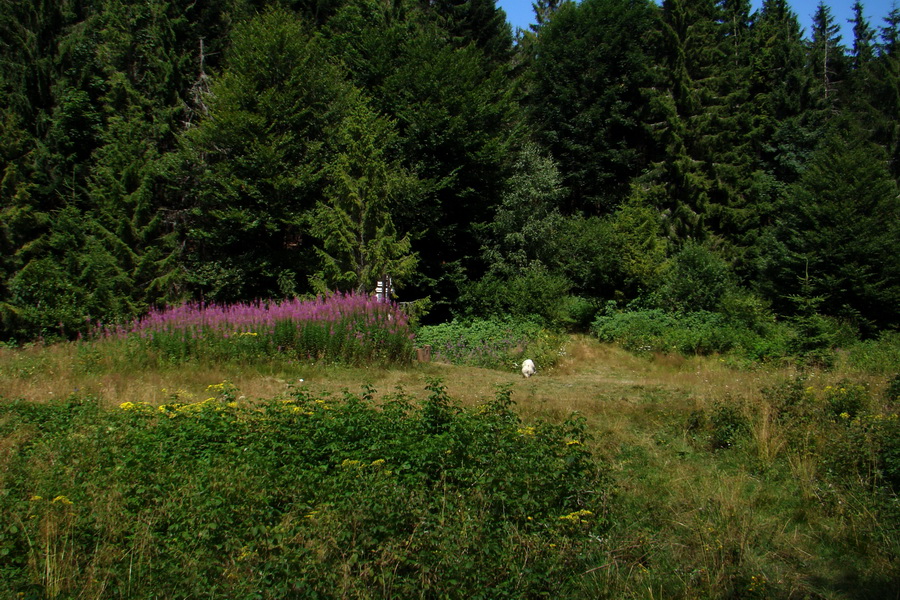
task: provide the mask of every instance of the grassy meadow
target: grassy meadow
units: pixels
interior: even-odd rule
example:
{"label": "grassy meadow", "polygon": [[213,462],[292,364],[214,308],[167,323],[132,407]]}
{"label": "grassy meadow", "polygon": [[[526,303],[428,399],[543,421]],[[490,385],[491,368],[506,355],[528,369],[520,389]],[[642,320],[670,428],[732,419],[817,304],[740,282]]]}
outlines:
{"label": "grassy meadow", "polygon": [[[416,363],[405,349],[388,361],[355,349],[339,361],[330,354],[253,348],[237,354],[172,353],[137,335],[104,335],[88,341],[0,349],[0,594],[10,598],[540,598],[900,598],[900,383],[893,372],[869,368],[850,352],[840,353],[828,371],[779,363],[736,366],[727,356],[636,355],[589,337],[531,333],[511,342],[490,369],[483,359]],[[524,380],[514,365],[529,349],[541,356],[536,377]],[[258,338],[231,334],[231,345]]]}

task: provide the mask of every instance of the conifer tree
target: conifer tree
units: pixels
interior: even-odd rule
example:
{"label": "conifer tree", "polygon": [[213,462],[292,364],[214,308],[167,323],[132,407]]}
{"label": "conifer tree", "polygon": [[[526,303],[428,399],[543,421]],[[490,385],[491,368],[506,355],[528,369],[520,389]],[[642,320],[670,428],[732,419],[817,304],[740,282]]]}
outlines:
{"label": "conifer tree", "polygon": [[812,119],[812,127],[821,127],[839,111],[839,88],[845,79],[845,51],[841,41],[840,28],[836,23],[829,7],[821,0],[813,17],[812,35],[808,51],[808,67],[810,71],[811,93],[812,104],[808,118]]}
{"label": "conifer tree", "polygon": [[412,252],[409,236],[397,234],[391,212],[397,210],[401,198],[418,192],[418,181],[388,154],[393,146],[394,133],[392,123],[376,115],[358,95],[354,93],[354,103],[333,137],[334,156],[325,170],[326,176],[325,200],[319,202],[312,218],[311,233],[322,240],[316,251],[321,261],[321,267],[311,279],[314,289],[321,293],[337,290],[369,293],[374,292],[376,281],[390,279],[395,286],[402,287],[413,273],[417,260]]}
{"label": "conifer tree", "polygon": [[351,92],[339,69],[328,61],[321,42],[303,19],[285,10],[272,9],[234,29],[224,71],[212,81],[205,103],[209,112],[185,133],[181,150],[181,171],[173,170],[171,185],[182,189],[189,285],[197,295],[220,301],[246,300],[266,296],[281,296],[303,292],[315,258],[308,231],[308,215],[323,194],[323,167],[328,163],[327,140],[332,128],[340,123]]}
{"label": "conifer tree", "polygon": [[528,103],[529,116],[537,141],[548,150],[558,163],[568,195],[564,208],[566,213],[609,214],[627,195],[631,179],[645,166],[645,158],[650,140],[642,124],[641,111],[645,103],[641,90],[650,83],[650,34],[635,38],[634,31],[651,31],[654,8],[649,2],[625,0],[586,0],[579,4],[568,2],[560,5],[550,22],[542,26],[536,44]]}
{"label": "conifer tree", "polygon": [[884,147],[888,154],[888,162],[890,171],[896,180],[900,181],[900,121],[897,117],[900,112],[900,7],[894,7],[884,20],[885,24],[880,31],[880,42],[876,45],[877,55],[873,67],[874,75],[871,82],[872,90],[871,94],[873,108],[877,115],[874,130],[874,139]]}
{"label": "conifer tree", "polygon": [[[802,293],[822,297],[820,309],[824,314],[851,319],[870,334],[874,327],[896,326],[898,318],[896,308],[900,303],[900,261],[896,252],[900,239],[900,191],[888,172],[884,150],[867,140],[867,136],[851,118],[843,118],[834,122],[800,178],[783,200],[763,263],[765,290],[780,310],[789,312],[792,307],[784,304],[784,298]],[[798,286],[808,272],[811,288],[803,291]]]}
{"label": "conifer tree", "polygon": [[673,240],[702,239],[707,235],[706,220],[716,193],[715,175],[711,170],[713,155],[718,149],[714,124],[722,99],[719,90],[722,86],[722,66],[725,61],[720,9],[713,0],[666,0],[662,6],[660,57],[657,66],[658,83],[649,97],[653,110],[651,127],[654,132],[659,152],[649,172],[641,178],[641,183],[653,190],[654,201],[666,217],[669,235]]}

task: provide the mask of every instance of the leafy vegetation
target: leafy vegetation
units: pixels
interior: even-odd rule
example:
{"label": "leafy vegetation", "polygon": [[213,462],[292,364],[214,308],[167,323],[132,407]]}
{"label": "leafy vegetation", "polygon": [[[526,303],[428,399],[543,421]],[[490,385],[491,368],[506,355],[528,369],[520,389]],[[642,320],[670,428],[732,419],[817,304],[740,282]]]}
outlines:
{"label": "leafy vegetation", "polygon": [[381,301],[373,297],[351,294],[336,294],[305,301],[223,305],[184,305],[160,311],[154,311],[126,326],[113,327],[98,325],[94,335],[99,339],[105,339],[108,346],[120,346],[130,354],[144,354],[144,359],[173,364],[184,362],[233,360],[243,362],[278,356],[289,359],[311,362],[343,362],[349,364],[375,364],[408,363],[412,357],[414,336],[407,317],[395,304]]}
{"label": "leafy vegetation", "polygon": [[416,339],[418,346],[431,346],[433,358],[455,364],[461,364],[501,369],[515,369],[525,358],[530,358],[542,369],[553,368],[564,351],[565,337],[547,330],[533,323],[508,320],[474,320],[470,322],[457,321],[419,328]]}
{"label": "leafy vegetation", "polygon": [[[747,372],[717,358],[638,357],[585,338],[568,338],[566,357],[526,382],[507,368],[497,370],[440,364],[406,365],[395,371],[295,364],[290,376],[271,389],[273,358],[244,356],[240,361],[203,359],[187,366],[132,362],[118,371],[104,368],[120,358],[122,347],[103,340],[0,350],[0,376],[7,391],[20,383],[21,395],[0,399],[0,515],[0,593],[9,597],[89,598],[202,595],[219,598],[304,596],[381,598],[426,595],[526,598],[645,598],[648,591],[671,598],[767,597],[887,598],[897,593],[900,429],[897,361],[886,375],[878,363],[868,372],[839,355],[833,371],[770,367]],[[56,381],[86,390],[46,397]],[[358,383],[367,380],[397,387],[386,392]],[[220,377],[226,372],[241,379],[240,387]],[[157,380],[163,392],[136,385]]]}
{"label": "leafy vegetation", "polygon": [[457,598],[475,591],[496,598],[537,597],[571,588],[573,574],[585,569],[590,546],[607,530],[611,488],[606,469],[588,452],[583,421],[522,423],[513,410],[508,389],[481,407],[464,409],[455,405],[436,381],[420,406],[400,392],[378,408],[369,391],[323,399],[296,388],[286,397],[238,405],[235,387],[226,382],[209,386],[209,399],[191,404],[172,402],[158,406],[128,402],[113,410],[100,410],[94,398],[75,396],[53,403],[4,402],[0,411],[0,434],[8,444],[4,459],[3,528],[0,549],[4,557],[0,587],[4,595],[136,597],[190,595],[280,598],[290,595],[385,597],[448,594]]}

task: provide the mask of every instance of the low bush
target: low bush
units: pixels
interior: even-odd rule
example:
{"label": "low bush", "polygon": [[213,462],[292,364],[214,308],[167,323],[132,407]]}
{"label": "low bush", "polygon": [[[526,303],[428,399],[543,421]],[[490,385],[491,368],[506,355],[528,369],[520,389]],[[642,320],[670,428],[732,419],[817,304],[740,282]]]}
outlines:
{"label": "low bush", "polygon": [[493,401],[470,410],[457,407],[437,381],[429,383],[429,396],[418,405],[401,392],[375,407],[371,388],[339,398],[315,397],[298,388],[285,398],[260,401],[253,406],[238,405],[231,384],[211,386],[209,399],[193,404],[172,403],[158,407],[127,402],[117,409],[101,410],[93,399],[76,397],[48,404],[0,402],[0,438],[3,442],[0,547],[0,597],[408,598],[413,597],[532,598],[559,595],[590,566],[586,557],[608,527],[610,485],[606,468],[587,450],[584,420],[575,417],[559,424],[521,422],[512,407],[509,390],[500,390]]}
{"label": "low bush", "polygon": [[786,336],[777,331],[777,326],[773,324],[771,332],[760,333],[754,329],[733,322],[720,313],[704,311],[680,313],[669,313],[657,308],[633,311],[608,311],[594,320],[592,331],[601,341],[618,344],[632,352],[641,353],[661,352],[688,355],[707,355],[717,353],[736,353],[754,360],[764,360],[783,356],[785,351],[784,340]]}
{"label": "low bush", "polygon": [[848,346],[846,358],[847,364],[852,367],[866,372],[887,375],[900,373],[900,332],[886,332],[875,339],[864,340]]}
{"label": "low bush", "polygon": [[563,352],[566,336],[545,329],[533,323],[508,320],[494,319],[490,320],[454,321],[438,325],[423,327],[417,331],[417,345],[431,345],[434,357],[438,360],[454,364],[500,369],[514,368],[526,358],[532,359],[540,369],[550,368],[557,363]]}

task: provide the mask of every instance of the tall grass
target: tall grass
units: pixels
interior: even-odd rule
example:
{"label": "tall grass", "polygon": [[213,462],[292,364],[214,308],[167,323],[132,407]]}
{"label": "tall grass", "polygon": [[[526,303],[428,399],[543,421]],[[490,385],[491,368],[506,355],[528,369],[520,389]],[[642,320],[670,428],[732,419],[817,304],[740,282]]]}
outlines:
{"label": "tall grass", "polygon": [[259,302],[227,305],[205,304],[189,304],[152,311],[132,323],[113,327],[100,325],[94,330],[93,339],[123,341],[123,351],[131,354],[150,351],[157,361],[176,364],[194,360],[218,361],[227,360],[249,361],[265,357],[282,356],[310,362],[339,362],[349,364],[378,363],[407,363],[412,359],[414,336],[407,316],[396,304],[357,294],[335,294],[308,300],[293,299],[281,302]]}
{"label": "tall grass", "polygon": [[[83,377],[108,359],[106,342],[0,351],[0,393],[11,396],[9,383],[27,383],[36,400],[0,400],[0,552],[13,559],[0,560],[0,594],[60,597],[275,597],[418,597],[703,598],[847,599],[894,598],[900,594],[900,380],[886,350],[871,368],[841,358],[831,370],[778,364],[741,371],[722,357],[640,356],[584,338],[572,338],[558,367],[526,380],[507,371],[435,364],[379,369],[308,364],[284,379],[310,387],[293,391],[260,369],[281,359],[239,365],[225,361],[219,370],[197,364],[110,373],[98,367],[101,399],[77,395],[49,402],[39,393],[65,377]],[[449,391],[431,383],[422,400],[404,391],[439,373]],[[367,380],[394,392],[345,394]],[[143,396],[128,381],[152,380],[156,395]],[[212,383],[238,374],[240,387]],[[513,385],[498,396],[495,383]],[[577,478],[569,465],[586,467]]]}

